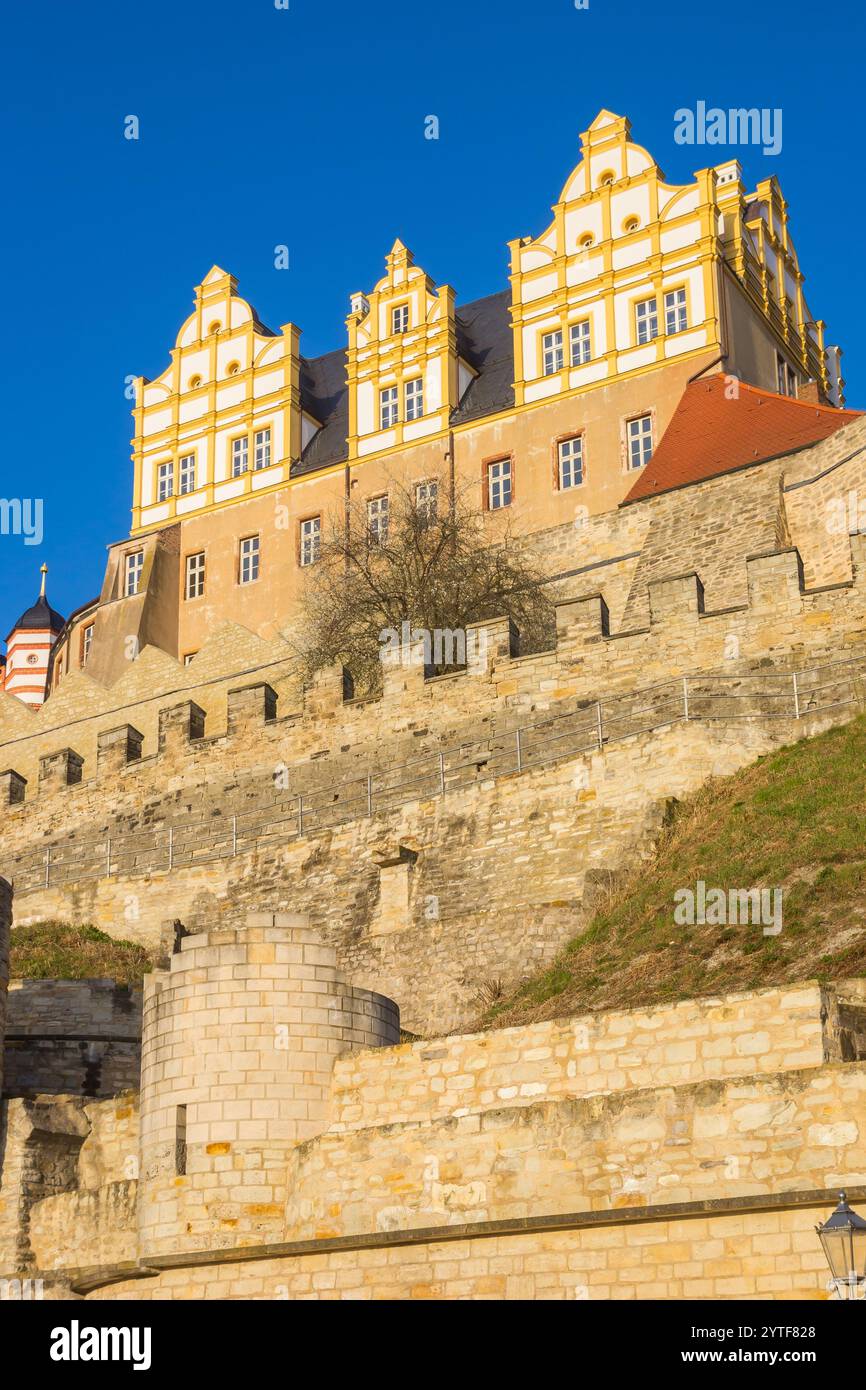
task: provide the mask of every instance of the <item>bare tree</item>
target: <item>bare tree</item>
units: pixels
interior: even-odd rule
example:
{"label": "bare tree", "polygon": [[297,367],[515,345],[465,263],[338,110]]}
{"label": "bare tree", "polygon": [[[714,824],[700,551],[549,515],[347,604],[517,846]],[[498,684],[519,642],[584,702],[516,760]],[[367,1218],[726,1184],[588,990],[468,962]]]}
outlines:
{"label": "bare tree", "polygon": [[[465,493],[449,498],[446,487],[434,478],[420,498],[399,480],[389,482],[387,509],[371,520],[365,504],[349,504],[344,515],[329,519],[316,562],[306,567],[298,644],[305,673],[310,676],[323,667],[340,662],[350,673],[357,694],[370,693],[381,685],[383,636],[389,631],[403,635],[407,630],[429,634],[463,632],[470,623],[510,616],[521,635],[521,651],[533,651],[553,643],[553,608],[544,586],[544,578],[522,548],[514,542],[504,522],[494,541],[485,535],[480,512],[471,506]],[[442,663],[437,645],[431,671],[453,664],[448,655]]]}

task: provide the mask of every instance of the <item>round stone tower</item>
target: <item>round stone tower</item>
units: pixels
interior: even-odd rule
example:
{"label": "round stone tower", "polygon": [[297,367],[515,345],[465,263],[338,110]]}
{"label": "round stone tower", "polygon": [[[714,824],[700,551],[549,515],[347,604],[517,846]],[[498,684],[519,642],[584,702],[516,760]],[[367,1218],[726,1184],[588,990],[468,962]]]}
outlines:
{"label": "round stone tower", "polygon": [[142,1258],[182,1250],[232,1246],[279,1239],[284,1225],[290,1150],[328,1128],[332,1069],[337,1056],[344,1051],[399,1042],[399,1010],[390,999],[346,983],[336,969],[336,955],[307,924],[306,918],[290,914],[253,914],[244,928],[215,930],[179,939],[169,970],[145,978],[141,1094],[140,1253]]}

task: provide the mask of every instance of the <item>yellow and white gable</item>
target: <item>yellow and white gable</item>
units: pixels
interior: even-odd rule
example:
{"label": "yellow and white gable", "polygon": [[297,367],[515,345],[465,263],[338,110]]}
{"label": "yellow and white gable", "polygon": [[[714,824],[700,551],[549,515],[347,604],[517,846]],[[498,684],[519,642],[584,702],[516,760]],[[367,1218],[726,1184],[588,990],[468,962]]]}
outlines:
{"label": "yellow and white gable", "polygon": [[259,322],[251,305],[237,294],[236,279],[215,265],[195,291],[195,309],[180,328],[167,370],[153,380],[136,378],[133,531],[162,524],[285,482],[292,464],[321,422],[303,416],[300,403],[299,329],[289,322],[276,335]]}
{"label": "yellow and white gable", "polygon": [[[603,110],[582,137],[582,156],[552,210],[554,219],[540,236],[511,242],[516,401],[534,401],[631,372],[646,370],[667,359],[704,350],[718,340],[718,315],[711,272],[714,209],[711,171],[703,171],[690,186],[669,186],[649,153],[629,140],[629,120]],[[638,307],[654,299],[658,333],[643,343]],[[677,310],[674,319],[666,320],[666,301]]]}
{"label": "yellow and white gable", "polygon": [[356,294],[351,297],[352,309],[348,319],[349,458],[378,453],[443,433],[448,427],[450,414],[475,375],[470,365],[458,359],[454,291],[449,285],[435,287],[424,271],[415,265],[411,253],[398,238],[386,258],[386,273],[369,295]]}

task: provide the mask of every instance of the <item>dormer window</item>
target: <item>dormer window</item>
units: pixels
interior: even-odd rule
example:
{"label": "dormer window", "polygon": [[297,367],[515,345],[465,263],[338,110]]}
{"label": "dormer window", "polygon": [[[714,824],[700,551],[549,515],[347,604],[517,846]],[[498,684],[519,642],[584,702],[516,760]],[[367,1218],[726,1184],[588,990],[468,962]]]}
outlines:
{"label": "dormer window", "polygon": [[556,330],[542,335],[543,365],[543,372],[545,376],[552,375],[561,370],[564,364],[563,349],[563,338],[561,330]]}
{"label": "dormer window", "polygon": [[158,465],[158,477],[157,500],[161,502],[169,499],[173,496],[174,486],[174,466],[173,461],[168,461]]}
{"label": "dormer window", "polygon": [[390,428],[397,424],[399,410],[398,399],[398,389],[396,385],[382,389],[380,395],[380,426],[383,431]]}
{"label": "dormer window", "polygon": [[125,596],[133,596],[139,594],[143,568],[144,558],[144,551],[137,551],[126,556],[125,565]]}
{"label": "dormer window", "polygon": [[423,414],[423,378],[416,378],[405,383],[405,420],[409,421],[421,418]]}
{"label": "dormer window", "polygon": [[636,332],[638,345],[647,344],[658,336],[658,323],[657,300],[653,298],[638,302],[635,306]]}
{"label": "dormer window", "polygon": [[271,463],[271,431],[268,427],[255,432],[254,441],[254,465],[256,471],[269,467]]}
{"label": "dormer window", "polygon": [[232,477],[239,477],[248,470],[248,436],[242,436],[232,441]]}
{"label": "dormer window", "polygon": [[195,491],[195,453],[180,457],[179,462],[179,491],[181,495],[186,495]]}
{"label": "dormer window", "polygon": [[665,293],[665,330],[668,335],[683,332],[687,327],[687,315],[686,292],[684,287]]}
{"label": "dormer window", "polygon": [[409,324],[409,308],[408,304],[402,304],[392,308],[392,334],[398,334],[407,331]]}

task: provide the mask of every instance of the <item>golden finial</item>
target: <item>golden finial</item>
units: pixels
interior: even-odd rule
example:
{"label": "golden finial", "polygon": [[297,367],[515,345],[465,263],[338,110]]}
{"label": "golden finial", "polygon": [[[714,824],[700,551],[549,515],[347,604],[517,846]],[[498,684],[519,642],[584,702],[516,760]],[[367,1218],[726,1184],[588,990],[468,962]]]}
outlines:
{"label": "golden finial", "polygon": [[46,585],[46,580],[48,571],[48,567],[46,563],[42,563],[40,572],[42,576],[40,595],[41,599],[45,597]]}

